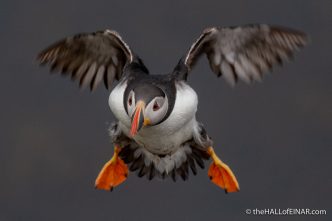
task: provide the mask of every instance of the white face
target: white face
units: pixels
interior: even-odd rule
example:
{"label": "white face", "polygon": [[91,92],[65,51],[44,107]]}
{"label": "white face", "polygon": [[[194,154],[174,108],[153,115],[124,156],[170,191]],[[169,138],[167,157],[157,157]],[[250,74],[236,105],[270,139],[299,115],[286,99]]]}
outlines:
{"label": "white face", "polygon": [[130,91],[127,102],[127,108],[129,117],[132,118],[133,115],[135,110],[135,95],[134,91]]}
{"label": "white face", "polygon": [[[144,119],[148,121],[149,125],[153,125],[157,124],[162,121],[166,114],[168,109],[168,101],[167,96],[163,97],[162,96],[158,96],[154,98],[144,107],[143,111]],[[136,105],[135,107],[137,101],[136,101],[135,97],[135,93],[134,91],[130,91],[127,102],[127,108],[129,117],[132,118],[133,115],[135,111]]]}

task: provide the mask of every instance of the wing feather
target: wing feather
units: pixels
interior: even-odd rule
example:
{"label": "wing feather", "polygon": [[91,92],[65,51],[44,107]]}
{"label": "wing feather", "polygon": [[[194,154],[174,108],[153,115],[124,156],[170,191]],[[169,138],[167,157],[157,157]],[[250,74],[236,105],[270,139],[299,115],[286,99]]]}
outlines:
{"label": "wing feather", "polygon": [[234,27],[217,28],[215,27],[205,29],[201,35],[190,48],[185,58],[184,62],[189,71],[192,69],[202,54],[206,54],[213,72],[219,76],[223,75],[225,80],[233,86],[238,78],[247,83],[254,81],[261,81],[263,75],[273,68],[276,64],[280,64],[291,59],[295,51],[306,45],[308,40],[307,36],[303,33],[292,29],[262,24],[255,25],[249,25]]}
{"label": "wing feather", "polygon": [[103,75],[105,74],[105,66],[103,65],[101,65],[98,69],[96,74],[90,84],[90,89],[93,90],[96,88],[103,79]]}
{"label": "wing feather", "polygon": [[220,67],[220,73],[223,73],[223,76],[226,81],[227,82],[232,86],[234,86],[236,83],[236,79],[235,74],[232,67],[231,66],[227,61],[223,61]]}
{"label": "wing feather", "polygon": [[116,70],[114,65],[112,64],[110,64],[107,69],[107,73],[104,76],[104,83],[106,87],[106,88],[110,88],[111,84],[112,84],[114,79],[115,79],[116,74]]}
{"label": "wing feather", "polygon": [[38,56],[39,64],[48,64],[51,66],[51,70],[55,70],[71,75],[73,80],[78,80],[81,87],[89,85],[91,90],[95,90],[102,80],[104,80],[106,88],[110,88],[112,82],[121,78],[123,73],[123,69],[126,64],[133,62],[133,54],[128,46],[117,32],[108,30],[85,34],[78,34],[72,37],[66,38],[50,46],[41,52]]}

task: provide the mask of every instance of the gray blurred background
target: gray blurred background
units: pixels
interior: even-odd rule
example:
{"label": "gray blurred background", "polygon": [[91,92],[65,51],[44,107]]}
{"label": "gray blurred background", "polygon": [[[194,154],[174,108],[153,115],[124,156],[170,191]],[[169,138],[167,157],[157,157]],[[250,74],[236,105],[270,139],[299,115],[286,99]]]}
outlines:
{"label": "gray blurred background", "polygon": [[[245,209],[283,208],[299,208],[326,209],[329,216],[287,216],[283,220],[331,220],[332,190],[331,161],[332,133],[332,75],[331,70],[332,0],[268,1],[264,0],[202,1],[114,1],[110,0],[86,1],[59,0],[53,1],[39,0],[34,1],[6,0],[1,2],[0,12],[1,38],[1,104],[0,191],[0,220],[34,220],[124,220],[254,220],[258,217],[245,215]],[[236,25],[256,22],[282,25],[305,31],[311,36],[312,43],[297,55],[294,61],[274,70],[273,74],[267,76],[262,84],[246,85],[241,83],[233,89],[212,74],[205,58],[200,61],[189,81],[198,93],[200,99],[198,117],[203,123],[214,140],[217,152],[225,162],[229,164],[238,178],[241,188],[239,193],[227,194],[209,181],[206,168],[185,182],[176,182],[154,180],[150,182],[133,174],[120,186],[111,193],[94,189],[94,180],[105,162],[111,157],[113,149],[106,130],[114,119],[107,104],[109,92],[101,88],[91,94],[88,90],[79,90],[77,85],[57,75],[49,75],[48,69],[38,67],[35,57],[40,50],[57,40],[81,32],[89,32],[110,28],[118,31],[133,49],[142,57],[152,73],[168,73],[205,27]],[[260,219],[278,220],[276,216],[265,216]]]}

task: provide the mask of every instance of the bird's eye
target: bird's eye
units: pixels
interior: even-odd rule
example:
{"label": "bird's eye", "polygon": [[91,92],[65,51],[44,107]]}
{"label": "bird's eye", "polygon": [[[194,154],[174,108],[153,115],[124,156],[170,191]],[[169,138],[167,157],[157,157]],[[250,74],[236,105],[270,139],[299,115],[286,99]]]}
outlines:
{"label": "bird's eye", "polygon": [[165,97],[157,96],[159,97],[155,97],[152,101],[151,100],[148,104],[145,109],[144,113],[144,117],[148,119],[149,119],[149,125],[155,125],[162,121],[164,117],[167,113],[168,107],[168,101],[166,95]]}
{"label": "bird's eye", "polygon": [[132,104],[132,96],[130,96],[129,100],[128,98],[128,103],[130,107]]}
{"label": "bird's eye", "polygon": [[160,105],[156,102],[158,101],[155,101],[153,107],[153,111],[156,111],[160,109]]}

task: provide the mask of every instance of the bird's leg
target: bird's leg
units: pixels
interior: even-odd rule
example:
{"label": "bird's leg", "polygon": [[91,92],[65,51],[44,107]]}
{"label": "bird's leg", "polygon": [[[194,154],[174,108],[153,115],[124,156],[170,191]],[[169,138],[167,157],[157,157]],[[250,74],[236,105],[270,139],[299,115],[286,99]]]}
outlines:
{"label": "bird's leg", "polygon": [[104,166],[100,172],[95,182],[95,186],[97,189],[110,190],[112,191],[114,187],[118,186],[120,184],[125,181],[128,175],[128,168],[126,164],[124,162],[118,155],[121,150],[121,148],[115,145],[114,149],[114,153],[112,157]]}
{"label": "bird's leg", "polygon": [[209,147],[207,151],[213,161],[210,166],[208,173],[209,178],[210,178],[213,183],[225,190],[226,194],[228,192],[235,192],[239,191],[239,185],[236,178],[231,170],[226,164],[222,162],[218,156],[217,156],[212,147]]}

